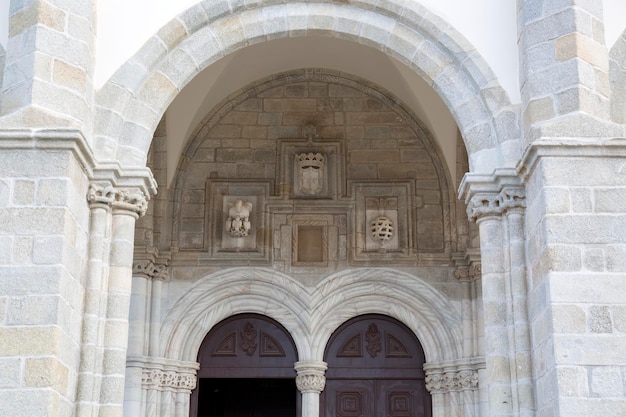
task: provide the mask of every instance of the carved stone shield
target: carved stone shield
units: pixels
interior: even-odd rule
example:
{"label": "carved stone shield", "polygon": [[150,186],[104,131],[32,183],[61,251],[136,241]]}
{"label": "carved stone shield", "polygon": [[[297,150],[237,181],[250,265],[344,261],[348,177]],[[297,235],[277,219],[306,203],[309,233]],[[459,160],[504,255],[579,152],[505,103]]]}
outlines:
{"label": "carved stone shield", "polygon": [[321,193],[323,186],[323,169],[320,167],[307,166],[309,167],[303,167],[300,171],[301,177],[299,182],[300,186],[300,190],[305,194],[314,195]]}

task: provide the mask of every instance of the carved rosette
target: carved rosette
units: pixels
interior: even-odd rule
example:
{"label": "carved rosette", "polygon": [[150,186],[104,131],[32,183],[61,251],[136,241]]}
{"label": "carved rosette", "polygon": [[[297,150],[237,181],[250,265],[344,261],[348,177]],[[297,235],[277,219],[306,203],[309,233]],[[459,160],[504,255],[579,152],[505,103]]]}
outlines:
{"label": "carved rosette", "polygon": [[146,388],[164,391],[164,390],[190,393],[196,387],[197,377],[193,374],[185,373],[181,373],[174,371],[167,371],[156,369],[145,369],[142,374],[142,385]]}
{"label": "carved rosette", "polygon": [[467,205],[467,215],[470,220],[478,220],[485,217],[494,216],[500,216],[505,213],[511,211],[525,208],[525,190],[520,187],[506,187],[498,193],[483,193],[475,195],[471,198]]}
{"label": "carved rosette", "polygon": [[92,183],[87,194],[87,199],[92,206],[98,204],[105,205],[115,210],[122,210],[132,212],[139,216],[143,216],[146,212],[148,207],[147,199],[143,192],[136,190],[126,189],[114,187],[110,184],[104,184]]}
{"label": "carved rosette", "polygon": [[302,393],[320,393],[324,390],[326,381],[325,372],[327,368],[327,364],[325,362],[317,361],[301,361],[295,363],[294,368],[297,372],[296,383],[298,390]]}
{"label": "carved rosette", "polygon": [[469,391],[474,391],[478,389],[478,371],[469,369],[457,370],[450,370],[434,369],[427,371],[427,375],[425,380],[426,384],[426,389],[432,394],[439,394],[452,392]]}
{"label": "carved rosette", "polygon": [[135,260],[133,263],[133,276],[143,276],[147,278],[155,279],[160,280],[167,280],[169,277],[169,271],[167,266],[162,264],[155,264],[149,260]]}

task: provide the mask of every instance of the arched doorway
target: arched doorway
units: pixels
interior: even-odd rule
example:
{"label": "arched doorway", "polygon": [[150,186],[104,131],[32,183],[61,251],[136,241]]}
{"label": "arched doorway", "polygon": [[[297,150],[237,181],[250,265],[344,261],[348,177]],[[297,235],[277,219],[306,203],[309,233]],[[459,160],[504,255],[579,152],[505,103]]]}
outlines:
{"label": "arched doorway", "polygon": [[425,375],[423,369],[425,359],[423,349],[415,336],[406,326],[394,319],[381,315],[362,315],[346,322],[335,331],[328,342],[325,354],[325,360],[328,364],[328,370],[326,374],[326,387],[322,396],[321,415],[328,417],[359,417],[363,416],[416,417],[428,417],[432,416],[431,399],[425,387]]}
{"label": "arched doorway", "polygon": [[192,393],[190,412],[190,417],[292,417],[300,414],[300,396],[296,388],[294,364],[298,359],[294,342],[288,332],[277,322],[267,317],[256,314],[241,314],[229,318],[216,325],[207,335],[203,341],[199,350],[198,359],[200,366],[198,373],[198,386]]}

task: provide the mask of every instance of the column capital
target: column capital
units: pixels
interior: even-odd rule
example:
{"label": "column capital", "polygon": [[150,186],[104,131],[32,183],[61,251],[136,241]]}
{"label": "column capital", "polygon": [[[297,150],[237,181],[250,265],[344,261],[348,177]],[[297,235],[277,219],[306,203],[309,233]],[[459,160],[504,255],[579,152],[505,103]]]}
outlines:
{"label": "column capital", "polygon": [[142,276],[146,278],[154,279],[159,280],[165,280],[169,279],[169,271],[167,265],[163,264],[156,264],[151,260],[135,260],[133,263],[133,276]]}
{"label": "column capital", "polygon": [[467,173],[464,177],[459,190],[459,198],[464,200],[467,206],[467,214],[469,219],[476,221],[487,217],[494,216],[498,217],[509,211],[517,209],[523,209],[525,206],[525,188],[520,178],[513,168],[496,169],[492,174],[479,174]]}
{"label": "column capital", "polygon": [[294,368],[297,372],[296,383],[298,390],[302,393],[320,393],[324,390],[326,381],[325,372],[327,369],[327,363],[322,361],[299,361],[294,364]]}
{"label": "column capital", "polygon": [[485,363],[483,358],[475,358],[444,363],[432,363],[424,365],[426,376],[425,380],[426,384],[426,389],[432,394],[440,394],[452,392],[469,391],[474,391],[478,390],[479,381],[478,370],[485,369]]}
{"label": "column capital", "polygon": [[91,182],[87,196],[87,199],[92,206],[97,205],[104,205],[115,211],[128,211],[142,217],[147,210],[148,204],[146,196],[141,190],[137,189],[120,188],[116,187],[110,183],[102,182]]}
{"label": "column capital", "polygon": [[199,368],[199,364],[195,362],[187,362],[179,361],[163,358],[140,356],[129,356],[127,359],[127,367],[142,368],[142,386],[146,389],[154,389],[162,391],[184,392],[190,394],[197,384],[197,371]]}

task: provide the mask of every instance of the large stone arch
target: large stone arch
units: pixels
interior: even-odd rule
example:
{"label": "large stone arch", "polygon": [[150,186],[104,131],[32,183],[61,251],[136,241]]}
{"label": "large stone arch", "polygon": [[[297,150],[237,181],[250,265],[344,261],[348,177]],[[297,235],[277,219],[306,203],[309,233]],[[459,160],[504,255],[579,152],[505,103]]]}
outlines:
{"label": "large stone arch", "polygon": [[317,1],[285,3],[275,0],[216,2],[211,0],[198,3],[171,21],[149,40],[140,51],[117,71],[96,96],[97,114],[94,145],[99,159],[114,159],[127,166],[144,165],[154,130],[169,104],[186,84],[203,69],[229,54],[253,44],[286,37],[321,36],[351,40],[382,51],[411,68],[436,90],[450,109],[463,135],[473,171],[490,172],[496,167],[513,166],[520,153],[518,108],[513,106],[491,70],[476,50],[452,27],[417,3],[398,0],[383,0],[375,4],[362,0],[355,0],[348,4]]}
{"label": "large stone arch", "polygon": [[462,344],[461,319],[458,313],[442,294],[416,276],[388,268],[374,268],[354,269],[335,274],[325,279],[315,287],[307,288],[289,276],[264,268],[247,268],[243,267],[219,271],[197,281],[189,291],[178,300],[169,312],[162,327],[161,336],[164,356],[171,359],[187,361],[195,361],[200,344],[211,328],[225,318],[241,313],[256,313],[265,315],[277,321],[287,329],[294,339],[301,360],[322,360],[325,346],[333,331],[350,318],[369,313],[385,314],[402,322],[415,333],[424,348],[427,362],[439,362],[461,358],[460,348]]}
{"label": "large stone arch", "polygon": [[610,72],[611,94],[611,117],[613,122],[626,124],[626,29],[617,40],[611,49],[609,56]]}

